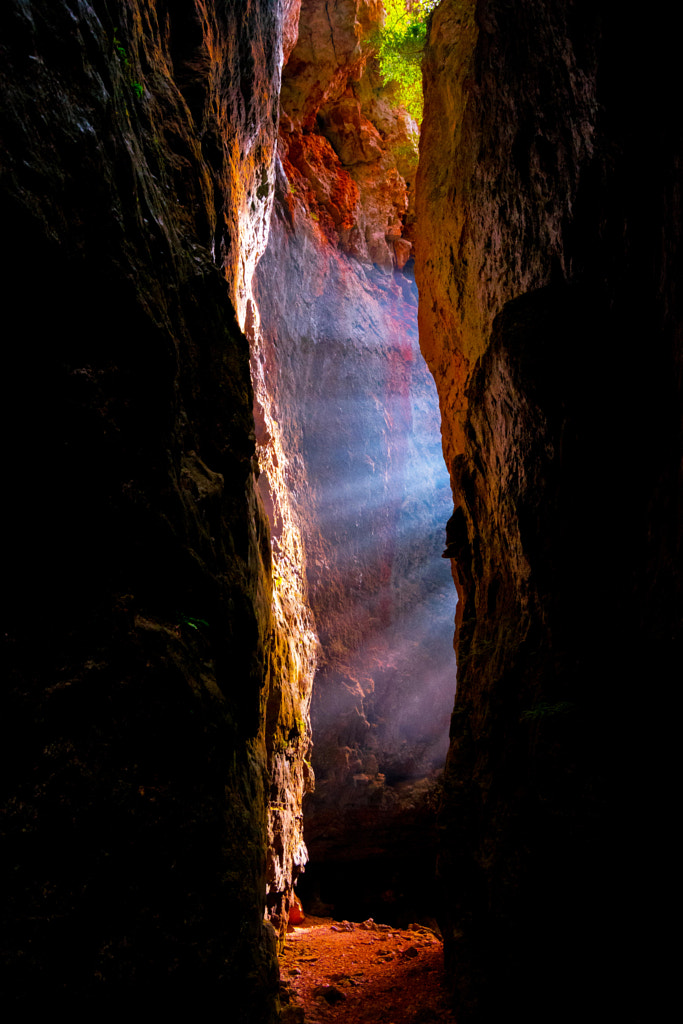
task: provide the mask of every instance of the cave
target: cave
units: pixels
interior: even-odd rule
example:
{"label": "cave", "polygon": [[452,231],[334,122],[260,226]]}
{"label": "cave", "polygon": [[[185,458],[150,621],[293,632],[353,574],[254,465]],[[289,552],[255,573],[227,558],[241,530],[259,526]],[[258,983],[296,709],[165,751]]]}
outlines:
{"label": "cave", "polygon": [[277,960],[298,895],[309,914],[433,923],[443,937],[445,971],[458,1024],[490,1024],[511,1013],[533,1022],[659,1020],[671,971],[664,919],[672,902],[673,715],[670,694],[680,677],[682,488],[681,117],[673,34],[646,12],[636,19],[610,0],[441,0],[430,9],[421,61],[424,108],[420,130],[376,62],[386,5],[378,0],[6,0],[0,11],[0,105],[5,467],[2,670],[2,996],[8,1012],[214,1009],[238,1024],[274,1024],[282,1017]]}

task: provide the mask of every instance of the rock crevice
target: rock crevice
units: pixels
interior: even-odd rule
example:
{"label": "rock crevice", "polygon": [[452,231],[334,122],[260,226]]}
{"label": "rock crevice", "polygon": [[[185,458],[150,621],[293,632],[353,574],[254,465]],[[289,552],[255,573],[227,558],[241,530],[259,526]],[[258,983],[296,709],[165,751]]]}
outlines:
{"label": "rock crevice", "polygon": [[[268,479],[281,473],[306,552],[306,578],[321,647],[312,704],[316,790],[307,800],[307,841],[312,858],[301,886],[309,905],[334,904],[341,916],[406,915],[406,923],[434,902],[430,884],[434,853],[433,811],[454,687],[451,639],[455,600],[449,573],[440,556],[448,503],[445,475],[440,478],[440,442],[436,396],[417,344],[411,234],[417,127],[378,76],[370,42],[382,15],[381,5],[357,0],[325,4],[303,0],[298,41],[283,72],[280,159],[269,245],[258,269],[256,296],[263,329],[254,360],[273,412],[259,439],[259,457]],[[274,525],[274,534],[285,527],[273,492]]]}

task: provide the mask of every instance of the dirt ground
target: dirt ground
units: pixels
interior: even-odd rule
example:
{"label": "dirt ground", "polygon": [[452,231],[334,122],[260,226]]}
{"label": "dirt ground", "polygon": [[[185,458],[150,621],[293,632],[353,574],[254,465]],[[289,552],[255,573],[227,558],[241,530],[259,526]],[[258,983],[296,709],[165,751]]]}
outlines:
{"label": "dirt ground", "polygon": [[369,921],[359,924],[308,917],[288,935],[285,949],[280,958],[282,1014],[283,1024],[428,1024],[455,1024],[455,1018],[449,1008],[443,977],[442,943],[433,931],[423,926],[411,925],[407,931]]}

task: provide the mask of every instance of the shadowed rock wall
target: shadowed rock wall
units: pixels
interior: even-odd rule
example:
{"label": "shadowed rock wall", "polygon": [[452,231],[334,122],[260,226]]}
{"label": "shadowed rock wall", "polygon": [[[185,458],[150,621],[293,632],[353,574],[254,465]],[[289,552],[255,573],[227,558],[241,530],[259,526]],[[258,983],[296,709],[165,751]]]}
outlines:
{"label": "shadowed rock wall", "polygon": [[269,530],[254,485],[254,440],[248,346],[232,312],[245,306],[248,281],[269,218],[281,55],[281,10],[278,2],[206,3],[11,0],[0,11],[4,355],[2,409],[10,499],[6,503],[3,569],[2,796],[6,865],[2,885],[3,1000],[9,1007],[135,1005],[148,995],[158,1013],[190,997],[194,1009],[218,998],[232,1021],[265,1022],[275,1017],[277,976],[272,929],[263,925],[266,859],[266,802],[271,797],[272,755],[286,740],[302,771],[307,732],[296,693],[283,700],[288,680],[298,683],[280,627],[272,618]]}
{"label": "shadowed rock wall", "polygon": [[612,3],[444,0],[433,17],[425,71],[425,110],[418,184],[420,323],[422,348],[436,379],[444,418],[444,441],[457,504],[447,532],[460,594],[457,637],[458,685],[444,789],[440,875],[447,960],[461,1021],[492,1021],[511,1013],[532,1020],[649,1020],[658,1014],[651,981],[660,950],[658,912],[667,902],[657,835],[667,812],[667,740],[651,687],[664,688],[681,656],[681,139],[674,55],[651,21],[631,21]]}

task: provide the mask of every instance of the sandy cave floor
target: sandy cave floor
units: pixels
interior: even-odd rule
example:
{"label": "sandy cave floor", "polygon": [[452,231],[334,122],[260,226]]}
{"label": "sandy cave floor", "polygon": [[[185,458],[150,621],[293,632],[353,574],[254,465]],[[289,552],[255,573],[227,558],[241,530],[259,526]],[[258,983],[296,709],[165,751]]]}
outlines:
{"label": "sandy cave floor", "polygon": [[430,1024],[455,1024],[455,1018],[450,1010],[444,981],[442,943],[430,929],[417,925],[402,930],[370,921],[359,924],[336,922],[331,919],[309,917],[289,933],[284,951],[280,956],[282,1024]]}

